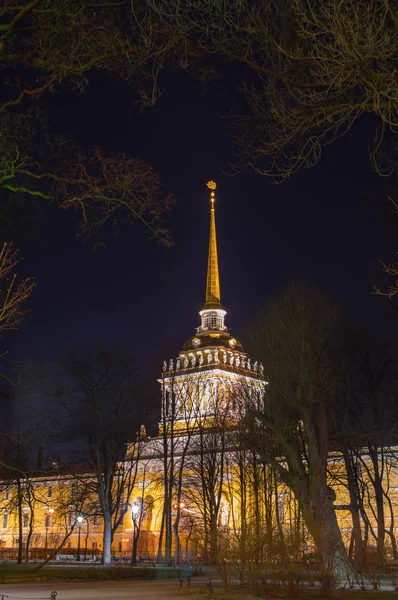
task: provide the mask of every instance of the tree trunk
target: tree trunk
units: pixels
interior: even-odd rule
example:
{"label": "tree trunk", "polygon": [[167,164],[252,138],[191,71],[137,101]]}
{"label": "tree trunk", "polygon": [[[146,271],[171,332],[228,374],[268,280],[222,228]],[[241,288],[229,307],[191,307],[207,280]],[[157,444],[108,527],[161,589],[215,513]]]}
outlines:
{"label": "tree trunk", "polygon": [[175,557],[174,564],[177,568],[180,564],[180,542],[178,529],[179,527],[179,516],[178,514],[173,524],[173,530],[175,542]]}
{"label": "tree trunk", "polygon": [[103,552],[102,563],[104,566],[108,566],[112,564],[111,548],[112,538],[112,525],[111,516],[108,511],[104,511],[103,518],[104,516],[104,521],[103,544]]}
{"label": "tree trunk", "polygon": [[359,509],[359,501],[354,472],[353,473],[352,457],[346,447],[343,447],[343,456],[344,458],[347,476],[347,484],[350,500],[350,508],[352,519],[352,523],[353,527],[352,532],[352,538],[355,550],[354,553],[356,563],[360,564],[363,558],[363,548],[361,527]]}
{"label": "tree trunk", "polygon": [[34,506],[31,495],[31,491],[30,487],[27,491],[27,499],[30,510],[29,519],[29,528],[25,544],[25,562],[29,562],[29,551],[31,539],[33,534],[34,512]]}
{"label": "tree trunk", "polygon": [[348,559],[338,524],[332,499],[328,493],[328,488],[325,483],[324,488],[324,493],[302,499],[301,506],[306,525],[314,541],[320,557],[322,568],[328,572],[333,572],[341,578],[345,577],[349,568]]}
{"label": "tree trunk", "polygon": [[170,564],[172,553],[172,525],[171,504],[171,500],[172,500],[170,491],[169,490],[167,502],[165,498],[165,532],[166,536],[165,543],[165,558],[166,564]]}
{"label": "tree trunk", "polygon": [[377,555],[379,562],[383,561],[385,541],[385,527],[384,504],[384,498],[382,482],[382,477],[380,476],[379,461],[379,456],[378,449],[370,445],[368,448],[374,471],[374,476],[373,483],[375,494],[377,517]]}
{"label": "tree trunk", "polygon": [[391,547],[394,560],[398,560],[398,554],[397,541],[395,535],[395,525],[394,508],[390,496],[385,492],[385,496],[389,507],[390,517],[390,525],[387,531],[389,535],[391,542]]}
{"label": "tree trunk", "polygon": [[19,536],[18,545],[17,564],[22,564],[23,544],[23,537],[22,516],[23,518],[22,511],[22,490],[20,477],[18,475],[17,480],[17,491],[18,499],[17,497],[18,505],[18,532]]}
{"label": "tree trunk", "polygon": [[165,509],[163,504],[162,518],[158,543],[157,559],[157,563],[161,563],[162,562],[163,552],[163,538],[164,534],[165,514]]}
{"label": "tree trunk", "polygon": [[218,560],[218,534],[217,519],[217,515],[212,509],[212,513],[210,519],[210,559],[213,564],[216,564]]}
{"label": "tree trunk", "polygon": [[135,523],[134,525],[132,550],[131,563],[132,567],[137,565],[137,552],[138,542],[140,534],[140,527],[138,527]]}

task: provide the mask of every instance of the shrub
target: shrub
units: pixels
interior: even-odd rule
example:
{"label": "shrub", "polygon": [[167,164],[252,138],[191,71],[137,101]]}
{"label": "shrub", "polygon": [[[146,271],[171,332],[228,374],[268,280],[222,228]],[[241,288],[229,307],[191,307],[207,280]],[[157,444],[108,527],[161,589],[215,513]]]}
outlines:
{"label": "shrub", "polygon": [[42,581],[61,580],[115,580],[138,579],[165,579],[179,577],[179,571],[172,569],[156,568],[147,566],[145,567],[121,567],[81,566],[70,568],[66,567],[58,568],[54,567],[46,568],[35,573],[33,571],[25,573],[20,577],[25,580]]}

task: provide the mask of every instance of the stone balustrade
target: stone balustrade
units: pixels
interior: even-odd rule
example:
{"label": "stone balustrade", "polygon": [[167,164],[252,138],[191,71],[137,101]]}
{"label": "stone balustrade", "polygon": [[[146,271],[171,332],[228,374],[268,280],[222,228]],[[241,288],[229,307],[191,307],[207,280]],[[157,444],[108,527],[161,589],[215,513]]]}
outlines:
{"label": "stone balustrade", "polygon": [[262,364],[257,361],[252,362],[244,354],[234,351],[216,349],[212,350],[207,349],[188,353],[181,353],[176,360],[170,359],[169,363],[163,361],[163,372],[183,371],[209,365],[215,366],[216,365],[232,367],[262,375],[264,374],[264,369]]}

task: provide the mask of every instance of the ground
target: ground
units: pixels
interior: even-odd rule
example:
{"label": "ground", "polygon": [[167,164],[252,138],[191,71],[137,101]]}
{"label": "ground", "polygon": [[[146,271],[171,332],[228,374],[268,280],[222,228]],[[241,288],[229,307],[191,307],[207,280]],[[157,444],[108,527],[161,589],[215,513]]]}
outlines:
{"label": "ground", "polygon": [[[52,590],[57,592],[56,600],[185,600],[208,600],[207,579],[198,579],[193,582],[191,592],[186,588],[180,589],[179,582],[175,580],[167,581],[136,581],[132,582],[120,581],[110,582],[106,581],[81,583],[83,582],[51,584],[17,584],[5,586],[0,584],[0,598],[12,600],[45,600],[50,599]],[[368,591],[345,592],[338,590],[333,593],[332,600],[388,600],[396,598],[396,593]],[[230,593],[224,592],[221,587],[215,586],[212,596],[213,600],[259,600],[253,596],[237,589]],[[306,598],[313,600],[317,600],[322,597],[316,592],[312,591]]]}
{"label": "ground", "polygon": [[[50,600],[52,591],[57,591],[55,600],[183,600],[206,600],[211,596],[211,600],[259,600],[259,597],[237,587],[230,592],[225,592],[217,575],[212,581],[213,590],[210,596],[208,587],[209,575],[213,577],[215,573],[210,571],[192,579],[190,590],[185,581],[181,590],[179,580],[143,581],[107,581],[75,582],[55,581],[47,583],[30,583],[0,584],[0,600]],[[393,600],[397,598],[397,592],[365,590],[345,590],[337,589],[330,594],[330,600]],[[321,600],[322,596],[319,588],[308,588],[299,593],[301,600]]]}
{"label": "ground", "polygon": [[185,592],[179,592],[178,581],[171,581],[153,582],[149,581],[131,582],[119,581],[111,582],[105,581],[82,583],[83,582],[69,583],[64,582],[60,583],[32,584],[16,584],[5,586],[0,584],[0,599],[2,594],[11,600],[18,599],[49,599],[52,591],[57,591],[56,600],[101,600],[117,600],[121,599],[136,600],[176,600],[177,594],[185,598]]}

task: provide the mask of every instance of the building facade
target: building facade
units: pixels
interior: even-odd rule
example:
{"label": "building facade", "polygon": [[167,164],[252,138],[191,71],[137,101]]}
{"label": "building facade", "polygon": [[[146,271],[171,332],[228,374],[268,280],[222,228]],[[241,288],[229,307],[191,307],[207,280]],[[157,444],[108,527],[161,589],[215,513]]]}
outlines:
{"label": "building facade", "polygon": [[[144,434],[133,444],[141,444],[133,466],[134,484],[131,494],[120,497],[121,523],[114,536],[112,551],[113,555],[176,558],[210,557],[213,552],[239,553],[243,539],[246,554],[258,552],[260,547],[292,555],[299,555],[310,543],[297,502],[291,492],[279,480],[275,472],[242,443],[240,427],[248,405],[261,402],[267,387],[263,366],[245,352],[239,340],[231,334],[226,324],[226,313],[221,300],[215,213],[216,184],[212,181],[207,184],[210,191],[210,227],[205,302],[199,313],[200,323],[175,358],[165,361],[158,381],[160,386],[161,416],[157,437],[150,439]],[[31,556],[46,556],[65,539],[62,553],[76,555],[82,559],[102,552],[103,520],[95,498],[83,497],[81,492],[94,477],[89,473],[76,477],[53,470],[10,484],[4,481],[0,487],[0,554],[15,556],[22,530],[22,546],[29,545]],[[343,456],[337,451],[330,458],[331,469],[330,484],[336,494],[335,504],[341,529],[348,548],[352,543],[352,505],[349,498],[349,484]],[[393,451],[380,457],[383,478],[390,477],[384,484],[389,493],[384,496],[385,526],[391,539],[395,539],[395,521],[398,498],[397,460]],[[356,470],[362,465],[366,509],[360,517],[368,535],[377,536],[377,513],[372,485],[375,467],[364,452],[358,460]]]}

